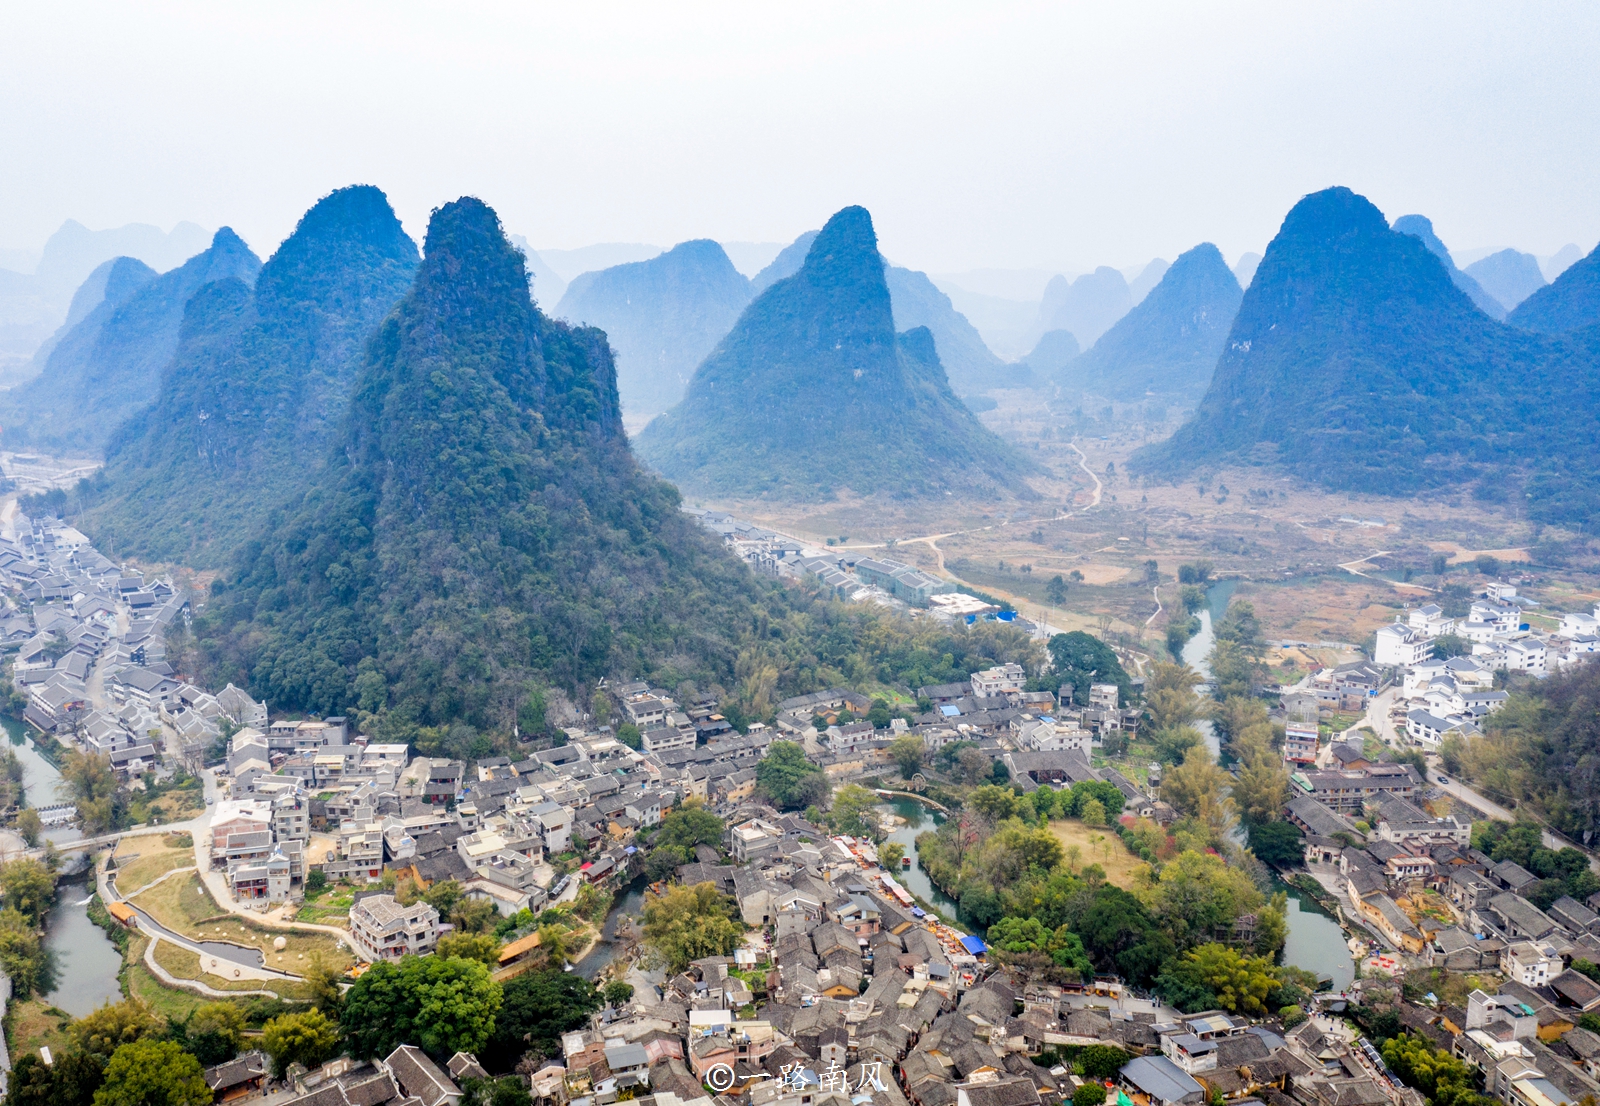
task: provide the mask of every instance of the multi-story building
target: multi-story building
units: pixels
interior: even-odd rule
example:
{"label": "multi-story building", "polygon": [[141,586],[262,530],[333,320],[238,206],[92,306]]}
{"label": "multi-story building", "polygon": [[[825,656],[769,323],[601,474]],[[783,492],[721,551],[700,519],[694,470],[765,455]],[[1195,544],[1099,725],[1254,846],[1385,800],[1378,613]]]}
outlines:
{"label": "multi-story building", "polygon": [[1012,663],[992,667],[984,671],[973,673],[971,677],[972,694],[976,697],[993,696],[1002,696],[1012,693],[1020,693],[1024,690],[1026,675],[1021,665]]}
{"label": "multi-story building", "polygon": [[401,906],[392,895],[378,894],[363,897],[352,905],[349,916],[351,936],[359,954],[371,963],[396,960],[406,955],[425,955],[432,952],[437,945],[439,916],[434,908],[420,901],[409,906]]}
{"label": "multi-story building", "polygon": [[1396,621],[1379,628],[1375,636],[1376,641],[1374,658],[1379,665],[1403,667],[1421,663],[1432,654],[1432,640],[1425,631]]}

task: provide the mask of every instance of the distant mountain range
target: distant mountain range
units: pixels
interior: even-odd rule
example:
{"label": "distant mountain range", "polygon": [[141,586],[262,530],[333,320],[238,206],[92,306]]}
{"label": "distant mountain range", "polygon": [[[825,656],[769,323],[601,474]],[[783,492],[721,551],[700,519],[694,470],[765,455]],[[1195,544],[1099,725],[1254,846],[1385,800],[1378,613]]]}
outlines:
{"label": "distant mountain range", "polygon": [[[230,228],[221,228],[206,249],[160,277],[135,260],[121,267],[115,282],[108,271],[101,301],[56,339],[39,376],[0,398],[0,439],[10,448],[28,447],[74,456],[99,455],[123,421],[153,403],[161,385],[162,375],[178,345],[179,331],[189,299],[205,284],[230,278],[252,284],[262,264]],[[92,283],[75,314],[93,297]]]}
{"label": "distant mountain range", "polygon": [[1045,289],[1038,314],[1038,326],[1041,333],[1059,329],[1071,331],[1081,347],[1088,348],[1133,307],[1133,298],[1122,272],[1102,265],[1092,273],[1081,276],[1070,282],[1063,276],[1054,276]]}
{"label": "distant mountain range", "polygon": [[242,681],[281,709],[336,713],[359,707],[371,732],[393,740],[441,740],[418,727],[469,725],[507,732],[534,709],[541,686],[576,688],[603,675],[625,674],[663,682],[732,680],[737,641],[756,621],[756,602],[770,590],[680,511],[676,490],[642,472],[629,452],[605,334],[552,321],[530,302],[525,258],[506,238],[492,209],[468,197],[435,210],[414,284],[367,345],[346,419],[330,434],[321,455],[327,460],[262,528],[232,569],[221,576],[195,629],[213,682]]}
{"label": "distant mountain range", "polygon": [[625,413],[640,424],[678,402],[696,367],[732,327],[750,299],[750,282],[736,270],[719,244],[706,239],[683,243],[655,258],[585,273],[573,279],[553,315],[581,324],[603,328],[616,354],[617,384]]}
{"label": "distant mountain range", "polygon": [[[1518,498],[1542,520],[1592,527],[1600,516],[1600,497],[1590,461],[1600,446],[1600,420],[1594,384],[1600,364],[1600,330],[1578,330],[1552,338],[1491,320],[1462,290],[1456,274],[1421,236],[1390,228],[1376,206],[1347,189],[1337,188],[1307,196],[1288,214],[1245,295],[1208,390],[1193,419],[1168,440],[1140,451],[1131,461],[1136,471],[1172,476],[1226,464],[1269,466],[1335,488],[1402,496],[1432,486],[1473,482],[1477,496],[1492,500]],[[1531,300],[1573,294],[1584,279],[1576,267]]]}
{"label": "distant mountain range", "polygon": [[1457,268],[1450,252],[1435,233],[1430,220],[1424,216],[1414,214],[1401,217],[1393,222],[1393,230],[1418,238],[1443,264],[1453,283],[1466,294],[1479,309],[1492,318],[1504,319],[1506,311],[1505,306],[1485,290],[1474,277]]}
{"label": "distant mountain range", "polygon": [[[636,428],[680,401],[695,369],[727,333],[754,296],[799,270],[818,232],[811,230],[781,250],[753,279],[745,280],[719,245],[707,239],[683,244],[652,259],[585,273],[575,278],[554,312],[555,317],[604,329],[616,353],[619,391],[630,428]],[[981,336],[924,273],[889,265],[886,272],[897,331],[923,326],[930,330],[953,389],[964,396],[1017,382],[1019,374],[988,349]]]}
{"label": "distant mountain range", "polygon": [[1472,278],[1508,312],[1546,284],[1536,256],[1507,248],[1466,266],[1465,273]]}
{"label": "distant mountain range", "polygon": [[1106,331],[1090,349],[1064,365],[1055,378],[1065,391],[1127,401],[1155,395],[1193,403],[1205,392],[1244,293],[1216,247],[1206,242],[1181,255],[1150,294]]}
{"label": "distant mountain range", "polygon": [[1528,330],[1550,333],[1579,330],[1600,324],[1600,245],[1588,255],[1565,268],[1552,283],[1534,292],[1513,311],[1507,320],[1514,325]]}
{"label": "distant mountain range", "polygon": [[810,500],[848,490],[860,495],[924,495],[956,490],[996,490],[1030,468],[1026,462],[977,421],[950,389],[933,334],[922,326],[897,335],[889,285],[868,212],[854,206],[837,213],[814,238],[798,271],[771,283],[747,308],[734,328],[696,371],[683,402],[651,423],[635,440],[641,456],[690,492]]}
{"label": "distant mountain range", "polygon": [[137,259],[158,272],[169,270],[206,248],[211,233],[192,223],[182,222],[169,233],[147,224],[133,224],[96,232],[70,219],[51,236],[38,256],[28,256],[19,251],[6,251],[5,268],[0,268],[0,383],[17,385],[42,369],[45,358],[36,355],[40,346],[61,328],[75,294],[96,270],[119,255]]}
{"label": "distant mountain range", "polygon": [[311,208],[250,285],[234,277],[209,283],[187,303],[181,338],[153,405],[135,415],[112,439],[95,498],[81,524],[99,542],[144,559],[217,567],[260,528],[270,511],[299,488],[326,462],[329,447],[344,427],[351,391],[368,337],[409,289],[419,261],[415,243],[406,235],[383,193],[370,185],[336,190]]}

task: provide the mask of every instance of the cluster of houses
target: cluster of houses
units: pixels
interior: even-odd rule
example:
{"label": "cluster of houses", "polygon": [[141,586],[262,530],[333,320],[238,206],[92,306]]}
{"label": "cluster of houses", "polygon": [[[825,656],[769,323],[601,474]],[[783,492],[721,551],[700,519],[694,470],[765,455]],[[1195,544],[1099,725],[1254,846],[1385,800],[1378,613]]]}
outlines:
{"label": "cluster of houses", "polygon": [[1087,702],[1075,704],[1073,685],[1063,685],[1057,693],[1025,690],[1027,678],[1020,664],[1003,664],[972,674],[968,681],[920,687],[916,693],[931,709],[910,718],[895,717],[885,730],[864,719],[871,705],[867,697],[841,687],[786,699],[778,705],[777,728],[786,737],[806,743],[810,755],[835,779],[890,768],[890,745],[903,734],[914,734],[930,755],[959,742],[970,742],[994,761],[1013,755],[1076,753],[1086,772],[1091,751],[1100,748],[1106,735],[1136,732],[1141,710],[1122,706],[1117,684],[1092,684]]}
{"label": "cluster of houses", "polygon": [[[1504,702],[1504,693],[1493,691],[1494,674],[1502,671],[1543,677],[1600,651],[1600,604],[1593,611],[1564,613],[1559,627],[1549,634],[1532,628],[1525,613],[1539,604],[1517,593],[1517,585],[1498,581],[1488,584],[1483,595],[1473,600],[1466,618],[1449,618],[1436,603],[1410,610],[1376,632],[1374,666],[1404,671],[1405,723],[1408,734],[1422,744],[1435,748],[1447,734],[1477,735],[1480,720]],[[1450,635],[1470,645],[1470,654],[1439,662],[1433,658],[1435,640]]]}
{"label": "cluster of houses", "polygon": [[[219,739],[224,718],[236,725],[265,724],[265,707],[231,685],[216,696],[175,678],[164,645],[168,630],[188,615],[186,595],[167,578],[149,579],[118,566],[93,548],[82,533],[56,519],[34,520],[18,515],[12,537],[0,537],[0,586],[6,590],[7,609],[0,621],[0,646],[15,646],[12,681],[26,701],[24,717],[34,727],[84,751],[106,755],[120,775],[134,776],[158,766],[167,754],[195,768]],[[92,682],[99,682],[102,694],[91,694]]]}

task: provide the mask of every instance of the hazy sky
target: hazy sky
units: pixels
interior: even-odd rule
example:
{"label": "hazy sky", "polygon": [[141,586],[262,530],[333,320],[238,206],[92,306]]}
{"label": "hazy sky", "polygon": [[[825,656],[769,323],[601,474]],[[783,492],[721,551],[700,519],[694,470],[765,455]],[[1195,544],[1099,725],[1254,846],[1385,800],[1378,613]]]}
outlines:
{"label": "hazy sky", "polygon": [[97,228],[130,222],[230,224],[265,255],[321,193],[353,181],[380,185],[419,238],[430,209],[463,193],[478,194],[537,246],[571,247],[599,241],[673,242],[692,237],[786,241],[849,202],[870,207],[887,254],[916,268],[1127,266],[1211,239],[1229,256],[1263,247],[1300,194],[1343,183],[1372,198],[1389,216],[1422,211],[1453,249],[1512,245],[1541,254],[1600,237],[1600,5],[1472,3],[1204,4],[642,4],[4,3],[0,10],[0,245],[35,249],[68,216]]}

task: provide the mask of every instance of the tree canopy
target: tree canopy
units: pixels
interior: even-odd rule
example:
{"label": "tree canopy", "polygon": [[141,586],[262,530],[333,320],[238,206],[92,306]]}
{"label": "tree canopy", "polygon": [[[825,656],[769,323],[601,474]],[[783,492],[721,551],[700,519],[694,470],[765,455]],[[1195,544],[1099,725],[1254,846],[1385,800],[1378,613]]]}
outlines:
{"label": "tree canopy", "polygon": [[501,985],[492,980],[483,962],[455,958],[407,956],[397,963],[385,962],[371,966],[346,994],[339,1018],[352,1054],[362,1058],[386,1054],[401,1044],[415,1044],[433,1056],[447,1056],[457,1051],[478,1052],[493,1031],[502,999]]}

